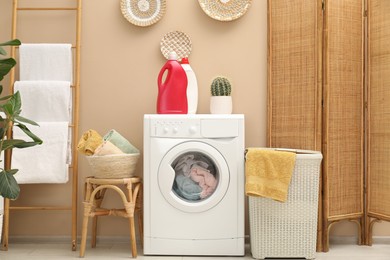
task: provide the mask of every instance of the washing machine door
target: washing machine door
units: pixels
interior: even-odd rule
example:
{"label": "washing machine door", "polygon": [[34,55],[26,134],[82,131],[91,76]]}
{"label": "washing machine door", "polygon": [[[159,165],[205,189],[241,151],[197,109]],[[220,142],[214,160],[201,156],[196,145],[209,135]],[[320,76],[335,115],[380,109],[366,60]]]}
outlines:
{"label": "washing machine door", "polygon": [[214,207],[222,200],[226,193],[229,186],[230,174],[227,162],[219,151],[215,148],[207,143],[196,141],[189,141],[178,144],[168,151],[161,161],[158,172],[158,179],[160,191],[168,203],[177,209],[186,212],[204,212]]}

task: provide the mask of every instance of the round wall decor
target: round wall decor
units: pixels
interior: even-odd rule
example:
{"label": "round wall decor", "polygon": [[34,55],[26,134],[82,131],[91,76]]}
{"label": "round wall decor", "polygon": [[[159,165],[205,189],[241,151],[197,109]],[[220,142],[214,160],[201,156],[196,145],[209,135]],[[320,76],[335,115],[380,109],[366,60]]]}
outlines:
{"label": "round wall decor", "polygon": [[247,10],[250,6],[252,0],[198,0],[199,3],[204,12],[213,19],[221,21],[231,21],[236,19],[240,17],[245,14]]}
{"label": "round wall decor", "polygon": [[124,17],[131,23],[138,26],[149,26],[155,23],[161,19],[165,13],[166,7],[166,0],[121,0],[121,10]]}
{"label": "round wall decor", "polygon": [[174,51],[177,55],[179,60],[190,55],[192,48],[192,43],[190,39],[184,32],[178,31],[172,31],[163,36],[163,37],[160,43],[160,48],[162,53],[167,60],[170,52]]}

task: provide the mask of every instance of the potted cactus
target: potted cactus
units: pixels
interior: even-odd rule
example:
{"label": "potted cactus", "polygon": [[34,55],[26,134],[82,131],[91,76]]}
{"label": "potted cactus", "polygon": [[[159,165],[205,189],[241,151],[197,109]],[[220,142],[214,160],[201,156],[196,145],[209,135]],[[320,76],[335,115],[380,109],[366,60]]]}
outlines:
{"label": "potted cactus", "polygon": [[231,88],[231,84],[229,80],[225,77],[221,76],[218,76],[212,81],[211,86],[210,112],[213,114],[231,114],[232,112],[232,105]]}

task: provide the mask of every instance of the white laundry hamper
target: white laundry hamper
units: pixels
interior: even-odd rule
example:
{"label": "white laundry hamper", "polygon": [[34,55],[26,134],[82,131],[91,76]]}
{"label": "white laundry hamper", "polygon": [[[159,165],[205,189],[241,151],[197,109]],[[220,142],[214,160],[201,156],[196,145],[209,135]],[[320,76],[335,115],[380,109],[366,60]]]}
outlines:
{"label": "white laundry hamper", "polygon": [[[249,196],[249,209],[250,237],[251,251],[253,258],[259,259],[270,258],[299,258],[314,259],[316,250],[318,210],[318,200],[320,168],[322,157],[320,152],[304,150],[289,150],[287,151],[294,151],[297,155],[294,170],[289,188],[287,201],[283,203],[271,199],[251,196]],[[288,149],[279,149],[285,151]]]}

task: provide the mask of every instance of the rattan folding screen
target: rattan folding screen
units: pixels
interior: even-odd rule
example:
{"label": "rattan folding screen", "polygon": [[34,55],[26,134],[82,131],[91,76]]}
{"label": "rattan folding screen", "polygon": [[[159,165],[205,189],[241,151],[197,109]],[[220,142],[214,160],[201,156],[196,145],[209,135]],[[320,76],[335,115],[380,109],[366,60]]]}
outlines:
{"label": "rattan folding screen", "polygon": [[324,250],[328,251],[328,238],[331,225],[340,220],[349,220],[356,221],[359,233],[358,237],[361,244],[363,221],[363,206],[364,148],[363,144],[364,138],[364,99],[363,82],[364,54],[363,50],[364,36],[364,4],[363,0],[345,1],[330,0],[325,2],[324,23],[324,65],[323,98],[324,102],[323,113],[323,152],[324,156],[323,173],[323,217]]}
{"label": "rattan folding screen", "polygon": [[368,244],[371,244],[372,232],[372,226],[378,220],[383,220],[390,221],[390,126],[390,22],[390,1],[386,0],[370,0],[368,3],[368,94],[368,128],[367,179],[367,214]]}
{"label": "rattan folding screen", "polygon": [[[267,138],[269,146],[313,150],[321,150],[321,81],[322,77],[321,72],[322,32],[318,28],[322,27],[322,16],[321,1],[285,0],[268,0],[268,39],[269,43],[268,58],[268,125]],[[319,225],[317,241],[322,241],[321,225]],[[317,243],[317,247],[321,247],[321,243]],[[322,216],[319,212],[319,221]]]}
{"label": "rattan folding screen", "polygon": [[[390,10],[390,3],[385,0],[348,0],[344,1],[328,0],[309,1],[299,0],[269,0],[269,26],[268,139],[268,146],[320,150],[324,156],[322,172],[322,198],[320,202],[321,216],[318,230],[317,251],[327,251],[330,226],[341,220],[349,220],[358,223],[359,243],[369,243],[371,231],[366,228],[365,236],[362,231],[366,224],[365,215],[372,218],[374,223],[376,219],[389,220],[390,204],[386,199],[390,196],[390,168],[385,158],[389,155],[390,141],[389,118],[383,115],[390,113],[390,91],[388,91],[390,62],[389,47],[384,43],[389,41],[390,21],[387,14]],[[367,204],[364,203],[365,193],[364,186],[368,187]],[[365,33],[368,19],[368,41]],[[364,45],[369,42],[368,53]],[[365,158],[369,160],[365,171]],[[369,172],[365,183],[364,173]],[[365,10],[368,5],[369,20]],[[370,63],[365,67],[365,57]],[[364,137],[367,128],[369,138]],[[366,106],[366,92],[369,98]]]}

